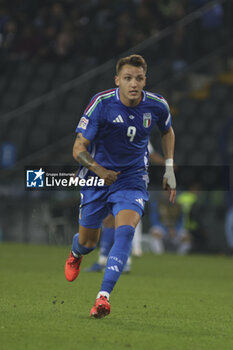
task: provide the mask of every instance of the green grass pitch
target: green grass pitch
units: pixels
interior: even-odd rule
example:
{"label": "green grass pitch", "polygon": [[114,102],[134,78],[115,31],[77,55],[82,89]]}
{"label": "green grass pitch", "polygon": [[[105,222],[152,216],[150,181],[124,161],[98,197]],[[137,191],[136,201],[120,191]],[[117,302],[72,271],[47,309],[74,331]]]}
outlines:
{"label": "green grass pitch", "polygon": [[[88,273],[81,271],[79,278],[72,283],[66,282],[63,271],[66,258],[69,252],[69,247],[40,246],[0,243],[0,350],[7,350],[80,350],[84,349],[105,350],[137,349],[176,350],[224,350],[233,349],[233,259],[222,256],[183,256],[171,255],[155,256],[148,253],[140,259],[134,259],[131,274],[122,275],[111,297],[111,314],[103,319],[92,319],[88,316],[101,283],[102,273]],[[90,265],[96,259],[97,251],[83,259],[82,268]]]}

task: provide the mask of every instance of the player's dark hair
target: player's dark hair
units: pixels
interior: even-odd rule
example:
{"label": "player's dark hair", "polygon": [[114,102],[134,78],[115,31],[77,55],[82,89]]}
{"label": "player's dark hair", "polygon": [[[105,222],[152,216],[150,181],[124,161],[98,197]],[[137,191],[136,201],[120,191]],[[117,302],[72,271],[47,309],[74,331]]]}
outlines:
{"label": "player's dark hair", "polygon": [[123,66],[127,64],[133,66],[138,67],[142,67],[145,73],[146,73],[147,69],[147,64],[145,60],[141,55],[134,54],[120,59],[119,59],[116,65],[116,74],[118,75]]}

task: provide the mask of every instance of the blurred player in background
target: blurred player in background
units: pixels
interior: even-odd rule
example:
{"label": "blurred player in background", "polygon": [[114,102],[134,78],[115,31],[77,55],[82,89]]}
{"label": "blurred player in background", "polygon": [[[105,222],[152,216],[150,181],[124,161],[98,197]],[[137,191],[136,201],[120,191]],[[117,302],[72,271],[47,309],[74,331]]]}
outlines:
{"label": "blurred player in background", "polygon": [[187,232],[189,234],[189,238],[191,242],[191,248],[190,253],[205,253],[209,252],[208,239],[208,233],[205,226],[205,222],[203,214],[205,203],[203,203],[203,198],[200,194],[200,188],[199,184],[195,183],[191,183],[188,191],[184,191],[178,195],[177,199],[177,203],[181,205],[183,214],[183,224],[184,228]]}
{"label": "blurred player in background", "polygon": [[181,204],[176,202],[172,207],[163,192],[160,193],[157,193],[151,196],[149,204],[150,210],[150,220],[151,224],[150,233],[150,238],[151,250],[156,254],[160,254],[164,253],[166,247],[170,251],[174,251],[180,254],[184,254],[188,253],[191,248],[191,239],[189,233],[186,231],[183,212]]}
{"label": "blurred player in background", "polygon": [[[99,256],[98,261],[94,263],[91,267],[84,270],[87,272],[95,272],[104,271],[107,261],[108,255],[113,244],[115,231],[114,226],[114,217],[110,214],[104,219],[101,233],[100,244],[100,252]],[[136,227],[132,243],[132,255],[136,257],[142,257],[142,248],[141,244],[142,238],[142,222],[141,219]],[[158,153],[154,149],[151,143],[148,143],[149,161],[151,164],[160,165],[165,165],[165,161],[163,157]],[[131,271],[131,257],[129,257],[123,271],[127,273]]]}
{"label": "blurred player in background", "polygon": [[77,134],[73,149],[73,156],[82,166],[78,175],[86,179],[90,176],[97,176],[104,180],[105,185],[103,189],[95,188],[89,190],[81,189],[81,202],[79,216],[79,233],[75,234],[71,251],[65,265],[65,276],[68,281],[73,281],[78,277],[83,256],[94,250],[99,240],[101,226],[104,218],[111,212],[115,220],[115,239],[109,254],[103,279],[100,289],[90,313],[92,317],[99,318],[104,317],[110,313],[109,297],[124,268],[131,251],[132,241],[136,227],[143,213],[145,203],[148,199],[147,185],[148,181],[147,165],[148,161],[147,148],[152,129],[156,123],[161,132],[161,139],[165,162],[165,173],[163,179],[163,188],[169,191],[169,200],[174,204],[176,195],[176,183],[173,166],[173,159],[175,138],[171,123],[171,116],[167,102],[159,95],[145,91],[147,64],[141,55],[132,55],[119,60],[117,64],[115,82],[118,87],[95,95],[86,109],[76,130]]}

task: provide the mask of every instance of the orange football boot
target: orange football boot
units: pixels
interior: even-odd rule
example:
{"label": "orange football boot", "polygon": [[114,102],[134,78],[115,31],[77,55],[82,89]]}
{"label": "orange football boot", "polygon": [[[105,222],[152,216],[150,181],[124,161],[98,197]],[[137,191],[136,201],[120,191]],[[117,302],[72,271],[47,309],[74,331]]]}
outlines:
{"label": "orange football boot", "polygon": [[110,304],[106,297],[105,298],[102,294],[98,299],[96,299],[95,303],[91,310],[90,315],[91,316],[97,318],[102,318],[110,314],[111,308]]}
{"label": "orange football boot", "polygon": [[71,251],[70,254],[66,261],[65,268],[65,276],[68,281],[73,281],[78,277],[80,270],[80,266],[83,256],[79,257],[81,258],[76,258],[72,253]]}

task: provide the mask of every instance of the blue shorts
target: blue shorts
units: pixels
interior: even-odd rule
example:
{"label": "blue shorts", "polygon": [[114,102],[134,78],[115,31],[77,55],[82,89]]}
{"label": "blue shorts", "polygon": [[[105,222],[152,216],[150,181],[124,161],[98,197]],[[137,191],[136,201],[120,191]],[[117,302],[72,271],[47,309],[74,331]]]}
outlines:
{"label": "blue shorts", "polygon": [[147,191],[133,190],[129,190],[117,191],[110,194],[108,189],[104,190],[88,190],[81,192],[81,200],[79,214],[79,224],[87,228],[100,228],[105,217],[110,213],[112,213],[114,217],[122,210],[133,210],[139,213],[140,216],[143,216],[145,201],[148,200],[148,195]]}

